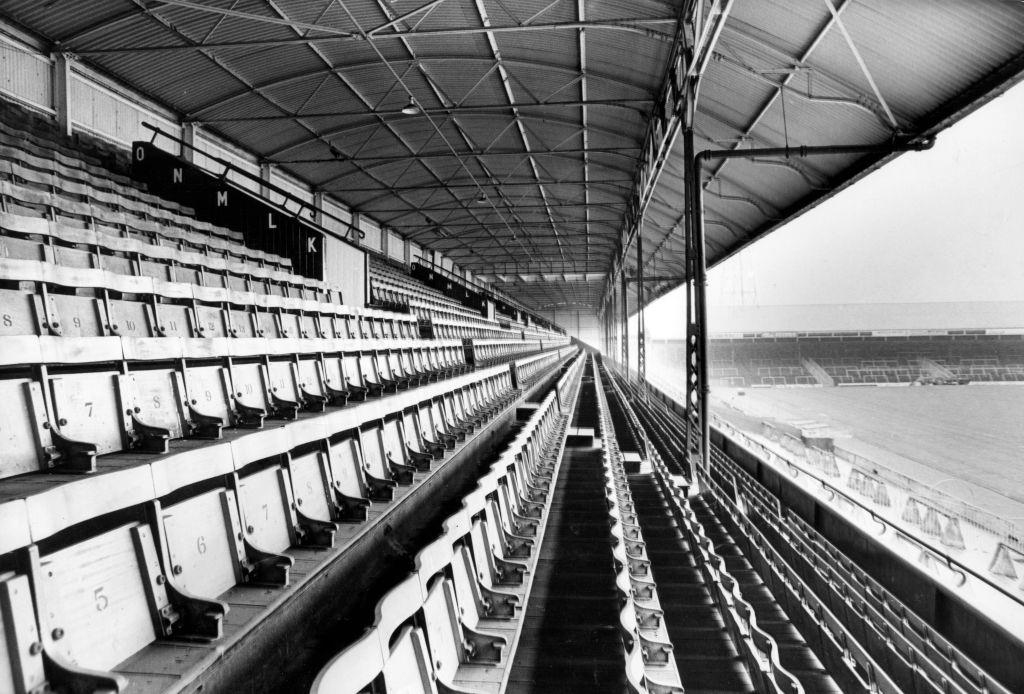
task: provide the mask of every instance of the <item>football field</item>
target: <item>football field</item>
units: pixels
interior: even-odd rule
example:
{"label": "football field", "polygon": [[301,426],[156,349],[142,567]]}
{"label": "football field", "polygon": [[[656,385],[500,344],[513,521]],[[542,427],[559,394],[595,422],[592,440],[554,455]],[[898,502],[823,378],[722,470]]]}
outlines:
{"label": "football field", "polygon": [[1009,385],[971,385],[967,386],[724,389],[715,389],[716,411],[728,418],[734,408],[755,419],[807,425],[811,422],[828,425],[837,445],[1002,517],[1024,519],[1024,387]]}

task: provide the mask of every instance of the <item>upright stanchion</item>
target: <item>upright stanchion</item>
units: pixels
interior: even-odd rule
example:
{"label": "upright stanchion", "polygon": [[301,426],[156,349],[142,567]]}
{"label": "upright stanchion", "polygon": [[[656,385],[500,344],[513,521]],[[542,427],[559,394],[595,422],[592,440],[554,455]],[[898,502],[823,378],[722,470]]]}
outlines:
{"label": "upright stanchion", "polygon": [[638,299],[637,308],[637,335],[638,383],[642,393],[646,394],[646,334],[644,310],[644,280],[643,237],[641,228],[637,235],[637,295]]}
{"label": "upright stanchion", "polygon": [[627,280],[624,266],[621,270],[621,350],[623,367],[629,369],[629,341],[628,318],[628,309]]}
{"label": "upright stanchion", "polygon": [[685,223],[688,286],[687,303],[686,395],[687,417],[687,452],[691,466],[698,465],[708,469],[710,453],[708,406],[709,383],[706,358],[707,349],[706,267],[704,229],[702,210],[701,167],[694,144],[693,118],[695,98],[695,83],[693,79],[687,82],[685,100],[684,155],[686,174],[684,179],[686,212]]}

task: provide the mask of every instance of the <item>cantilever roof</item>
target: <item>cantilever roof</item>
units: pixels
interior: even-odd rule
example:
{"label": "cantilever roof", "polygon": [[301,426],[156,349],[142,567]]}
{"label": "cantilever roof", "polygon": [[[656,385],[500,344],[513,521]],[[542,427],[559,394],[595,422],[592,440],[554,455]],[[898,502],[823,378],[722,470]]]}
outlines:
{"label": "cantilever roof", "polygon": [[[624,237],[627,205],[634,197],[648,128],[676,41],[692,42],[692,28],[676,29],[693,2],[557,0],[61,0],[0,0],[0,13],[205,127],[235,142],[426,247],[433,248],[537,309],[598,306]],[[699,148],[874,143],[935,132],[1018,79],[1024,67],[1024,3],[995,0],[708,0],[706,5],[728,13],[702,81],[696,124]],[[709,165],[704,182],[709,262],[718,262],[885,160],[877,154],[796,160],[737,160]],[[651,195],[643,227],[646,273],[654,276],[651,297],[678,285],[682,272],[682,141],[678,137]],[[402,113],[412,97],[416,113]]]}

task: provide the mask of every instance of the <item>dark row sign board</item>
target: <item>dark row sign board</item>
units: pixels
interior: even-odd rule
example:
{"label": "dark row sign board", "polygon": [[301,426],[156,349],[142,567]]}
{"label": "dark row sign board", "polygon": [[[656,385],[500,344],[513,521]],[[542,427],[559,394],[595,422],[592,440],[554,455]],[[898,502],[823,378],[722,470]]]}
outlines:
{"label": "dark row sign board", "polygon": [[472,309],[479,311],[486,316],[487,312],[487,297],[480,293],[473,290],[454,279],[438,272],[423,264],[417,262],[412,265],[412,276],[417,279],[440,291],[449,297]]}
{"label": "dark row sign board", "polygon": [[263,201],[253,194],[178,157],[161,150],[148,142],[134,142],[133,147],[132,176],[146,183],[152,193],[193,208],[198,219],[241,232],[246,246],[291,259],[293,272],[316,279],[323,279],[323,234],[302,216],[313,217],[313,210],[307,207],[290,213]]}

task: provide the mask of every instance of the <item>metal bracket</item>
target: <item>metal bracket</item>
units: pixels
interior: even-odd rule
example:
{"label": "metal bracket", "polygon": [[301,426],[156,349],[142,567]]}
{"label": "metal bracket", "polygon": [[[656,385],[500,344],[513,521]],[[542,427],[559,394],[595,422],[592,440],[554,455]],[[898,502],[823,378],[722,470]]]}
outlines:
{"label": "metal bracket", "polygon": [[498,619],[510,619],[514,617],[516,607],[520,605],[520,600],[518,595],[492,590],[480,585],[479,589],[484,600],[484,610],[487,617]]}
{"label": "metal bracket", "polygon": [[389,502],[393,499],[394,489],[397,485],[396,480],[385,480],[374,476],[364,470],[364,474],[368,490],[368,496],[371,501]]}
{"label": "metal bracket", "polygon": [[168,429],[148,424],[140,420],[134,412],[131,416],[132,430],[127,433],[132,442],[133,449],[156,454],[166,454],[169,449],[170,433]]}
{"label": "metal bracket", "polygon": [[51,654],[44,650],[43,654],[45,670],[47,674],[48,684],[52,686],[58,691],[65,691],[77,694],[87,692],[111,694],[125,690],[129,681],[122,675],[79,667]]}
{"label": "metal bracket", "polygon": [[659,609],[643,607],[634,603],[634,610],[636,614],[638,627],[642,628],[655,629],[660,627],[663,617],[663,611]]}
{"label": "metal bracket", "polygon": [[[522,585],[528,568],[524,563],[506,560],[497,556],[493,556],[496,571],[498,575],[498,583],[504,585]],[[492,555],[494,554],[492,548]]]}
{"label": "metal bracket", "polygon": [[96,471],[97,446],[91,443],[74,440],[63,435],[57,427],[51,427],[51,437],[56,454],[50,456],[50,468],[60,468],[60,472],[85,473],[91,473]]}
{"label": "metal bracket", "polygon": [[367,512],[370,505],[370,500],[360,497],[354,497],[343,494],[338,488],[341,484],[335,483],[334,490],[334,506],[339,519],[343,522],[358,523],[364,522],[368,516]]}
{"label": "metal bracket", "polygon": [[403,486],[411,485],[413,481],[413,474],[415,470],[413,466],[394,461],[390,453],[386,455],[391,473],[394,481]]}
{"label": "metal bracket", "polygon": [[630,576],[630,581],[634,597],[643,600],[648,600],[654,597],[654,583]]}
{"label": "metal bracket", "polygon": [[499,527],[505,544],[505,552],[514,558],[530,558],[532,547],[534,543],[530,538],[522,537],[510,533],[503,528],[505,527]]}
{"label": "metal bracket", "polygon": [[165,588],[171,602],[177,610],[178,618],[171,626],[171,632],[175,637],[206,640],[218,640],[223,634],[223,618],[228,610],[227,604],[220,601],[206,599],[193,595],[178,587],[169,577],[165,584]]}
{"label": "metal bracket", "polygon": [[300,545],[304,547],[328,549],[332,548],[338,527],[334,522],[311,518],[300,511],[296,509],[296,516],[298,520],[297,534],[300,541]]}
{"label": "metal bracket", "polygon": [[272,410],[272,417],[289,421],[295,420],[301,407],[300,403],[278,397],[275,393],[270,393],[270,402]]}
{"label": "metal bracket", "polygon": [[324,386],[326,394],[327,404],[333,407],[343,407],[347,405],[351,394],[348,390],[334,388],[326,384]]}
{"label": "metal bracket", "polygon": [[328,403],[328,397],[322,395],[311,393],[302,388],[300,393],[303,403],[303,410],[309,412],[324,412]]}
{"label": "metal bracket", "polygon": [[346,379],[346,383],[348,387],[348,399],[352,401],[359,402],[365,401],[369,392],[369,387],[358,386]]}
{"label": "metal bracket", "polygon": [[421,472],[428,472],[430,469],[431,463],[434,458],[431,454],[419,451],[406,444],[406,450],[416,469]]}
{"label": "metal bracket", "polygon": [[202,413],[195,409],[192,405],[188,405],[188,429],[190,438],[209,439],[216,440],[222,437],[223,422],[220,417]]}
{"label": "metal bracket", "polygon": [[446,449],[451,450],[455,448],[457,441],[465,441],[465,435],[463,434],[461,440],[457,434],[453,435],[446,434],[439,430],[435,430],[435,434],[440,442],[441,440]]}
{"label": "metal bracket", "polygon": [[673,649],[671,643],[665,643],[646,638],[641,631],[639,638],[645,663],[651,663],[664,664],[669,662]]}
{"label": "metal bracket", "polygon": [[263,409],[244,404],[238,398],[233,399],[234,406],[233,419],[236,427],[248,429],[262,429],[267,414]]}
{"label": "metal bracket", "polygon": [[427,451],[436,460],[443,460],[445,448],[444,444],[435,442],[424,438],[422,440],[423,446]]}
{"label": "metal bracket", "polygon": [[289,572],[294,560],[288,556],[267,552],[256,547],[243,537],[246,559],[242,566],[247,584],[280,587],[288,586],[289,581]]}
{"label": "metal bracket", "polygon": [[513,511],[510,520],[512,522],[515,532],[527,538],[531,538],[536,536],[539,524],[537,520],[528,518],[520,515]]}
{"label": "metal bracket", "polygon": [[463,646],[470,662],[484,662],[497,663],[501,661],[501,654],[507,643],[506,639],[501,636],[481,633],[473,630],[463,625],[464,640]]}

